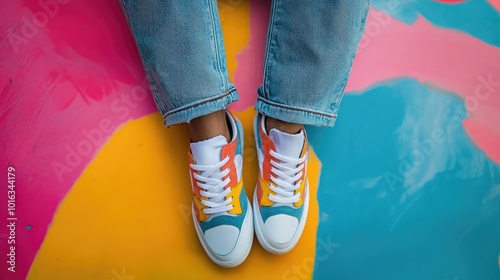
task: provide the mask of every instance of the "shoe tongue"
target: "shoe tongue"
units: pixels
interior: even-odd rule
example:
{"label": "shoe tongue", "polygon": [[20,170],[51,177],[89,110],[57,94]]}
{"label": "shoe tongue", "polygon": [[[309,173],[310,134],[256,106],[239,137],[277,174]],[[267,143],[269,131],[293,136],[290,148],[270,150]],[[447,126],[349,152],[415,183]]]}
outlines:
{"label": "shoe tongue", "polygon": [[305,138],[303,128],[299,133],[295,134],[291,134],[277,130],[274,128],[269,131],[269,136],[274,142],[277,153],[289,157],[294,158],[298,158],[300,157]]}
{"label": "shoe tongue", "polygon": [[192,143],[190,144],[191,152],[194,158],[197,165],[213,165],[221,161],[221,151],[223,146],[229,144],[224,136],[217,136],[212,138],[198,142]]}

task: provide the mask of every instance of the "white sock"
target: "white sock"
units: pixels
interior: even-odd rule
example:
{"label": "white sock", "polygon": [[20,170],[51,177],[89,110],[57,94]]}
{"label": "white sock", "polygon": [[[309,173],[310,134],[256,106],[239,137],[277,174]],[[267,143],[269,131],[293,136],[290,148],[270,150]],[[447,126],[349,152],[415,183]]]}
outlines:
{"label": "white sock", "polygon": [[191,151],[197,165],[213,165],[221,161],[221,153],[222,147],[228,143],[225,137],[221,135],[205,140],[199,142],[191,143],[190,144]]}
{"label": "white sock", "polygon": [[291,134],[277,130],[278,129],[272,128],[269,133],[269,137],[274,141],[277,153],[288,157],[295,158],[299,158],[301,154],[302,149],[305,139],[304,130],[302,129],[299,133],[295,134]]}

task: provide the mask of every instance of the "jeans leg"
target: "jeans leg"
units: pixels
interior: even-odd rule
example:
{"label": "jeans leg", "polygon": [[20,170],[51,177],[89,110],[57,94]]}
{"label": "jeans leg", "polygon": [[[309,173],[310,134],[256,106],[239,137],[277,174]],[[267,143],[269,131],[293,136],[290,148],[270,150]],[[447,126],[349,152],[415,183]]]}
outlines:
{"label": "jeans leg", "polygon": [[208,114],[225,108],[232,102],[238,99],[238,95],[234,86],[228,79],[225,54],[216,0],[178,1],[143,0],[139,1],[127,0],[120,0],[124,12],[137,45],[154,97],[155,102],[164,119],[166,127],[177,123],[188,122],[194,118]]}
{"label": "jeans leg", "polygon": [[338,109],[358,45],[363,33],[370,0],[273,0],[267,40],[263,85],[259,88],[256,110],[265,115],[288,122],[329,127],[333,126],[337,115]]}

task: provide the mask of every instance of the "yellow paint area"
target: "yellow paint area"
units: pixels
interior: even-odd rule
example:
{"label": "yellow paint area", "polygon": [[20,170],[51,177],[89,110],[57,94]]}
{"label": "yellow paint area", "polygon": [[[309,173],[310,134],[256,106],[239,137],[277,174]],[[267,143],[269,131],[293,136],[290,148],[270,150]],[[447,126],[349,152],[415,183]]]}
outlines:
{"label": "yellow paint area", "polygon": [[[318,220],[318,204],[315,198],[320,170],[320,162],[311,149],[308,172],[311,188],[311,201],[307,224],[302,237],[295,249],[284,255],[274,255],[265,251],[255,238],[253,247],[247,260],[237,268],[225,269],[213,264],[206,255],[195,232],[191,215],[191,191],[187,160],[187,153],[189,140],[187,127],[183,124],[164,129],[159,113],[127,123],[117,130],[95,158],[87,167],[59,207],[42,245],[29,272],[28,279],[104,279],[108,280],[141,279],[254,279],[281,279],[298,267],[307,278],[311,278],[315,249]],[[252,121],[255,111],[251,108],[237,115],[242,121],[245,128],[244,167],[244,180],[247,193],[252,197],[257,175],[257,161],[252,129]]]}
{"label": "yellow paint area", "polygon": [[[117,131],[85,170],[59,207],[42,245],[29,271],[28,279],[92,279],[121,280],[144,279],[255,279],[256,275],[261,279],[282,279],[299,266],[303,275],[312,278],[312,262],[314,258],[318,220],[318,205],[315,198],[320,169],[319,161],[311,150],[308,170],[311,187],[311,202],[308,221],[301,240],[293,251],[283,256],[273,255],[262,249],[256,238],[248,259],[237,268],[225,269],[213,264],[206,255],[196,236],[191,215],[191,191],[187,160],[187,154],[189,139],[187,127],[183,124],[164,129],[159,113],[127,123]],[[246,45],[250,36],[249,23],[249,0],[219,0],[218,4],[226,50],[228,72],[231,78],[237,65],[236,56]],[[256,111],[250,109],[237,115],[245,125],[244,174],[245,187],[248,195],[252,199],[257,176],[257,160],[251,122]]]}

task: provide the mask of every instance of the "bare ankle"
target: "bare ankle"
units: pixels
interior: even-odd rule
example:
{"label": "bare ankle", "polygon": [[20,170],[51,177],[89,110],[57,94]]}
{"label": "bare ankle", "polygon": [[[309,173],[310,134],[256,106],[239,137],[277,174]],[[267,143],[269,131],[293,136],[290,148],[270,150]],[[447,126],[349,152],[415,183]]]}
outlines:
{"label": "bare ankle", "polygon": [[194,119],[188,124],[191,136],[191,140],[194,142],[197,142],[205,140],[221,135],[225,137],[228,142],[230,142],[230,135],[229,130],[227,124],[226,114],[225,110],[220,110]]}
{"label": "bare ankle", "polygon": [[283,121],[269,117],[266,117],[266,121],[265,125],[267,134],[273,128],[277,129],[277,130],[291,134],[295,134],[300,132],[304,127],[304,125],[302,124],[291,123]]}

